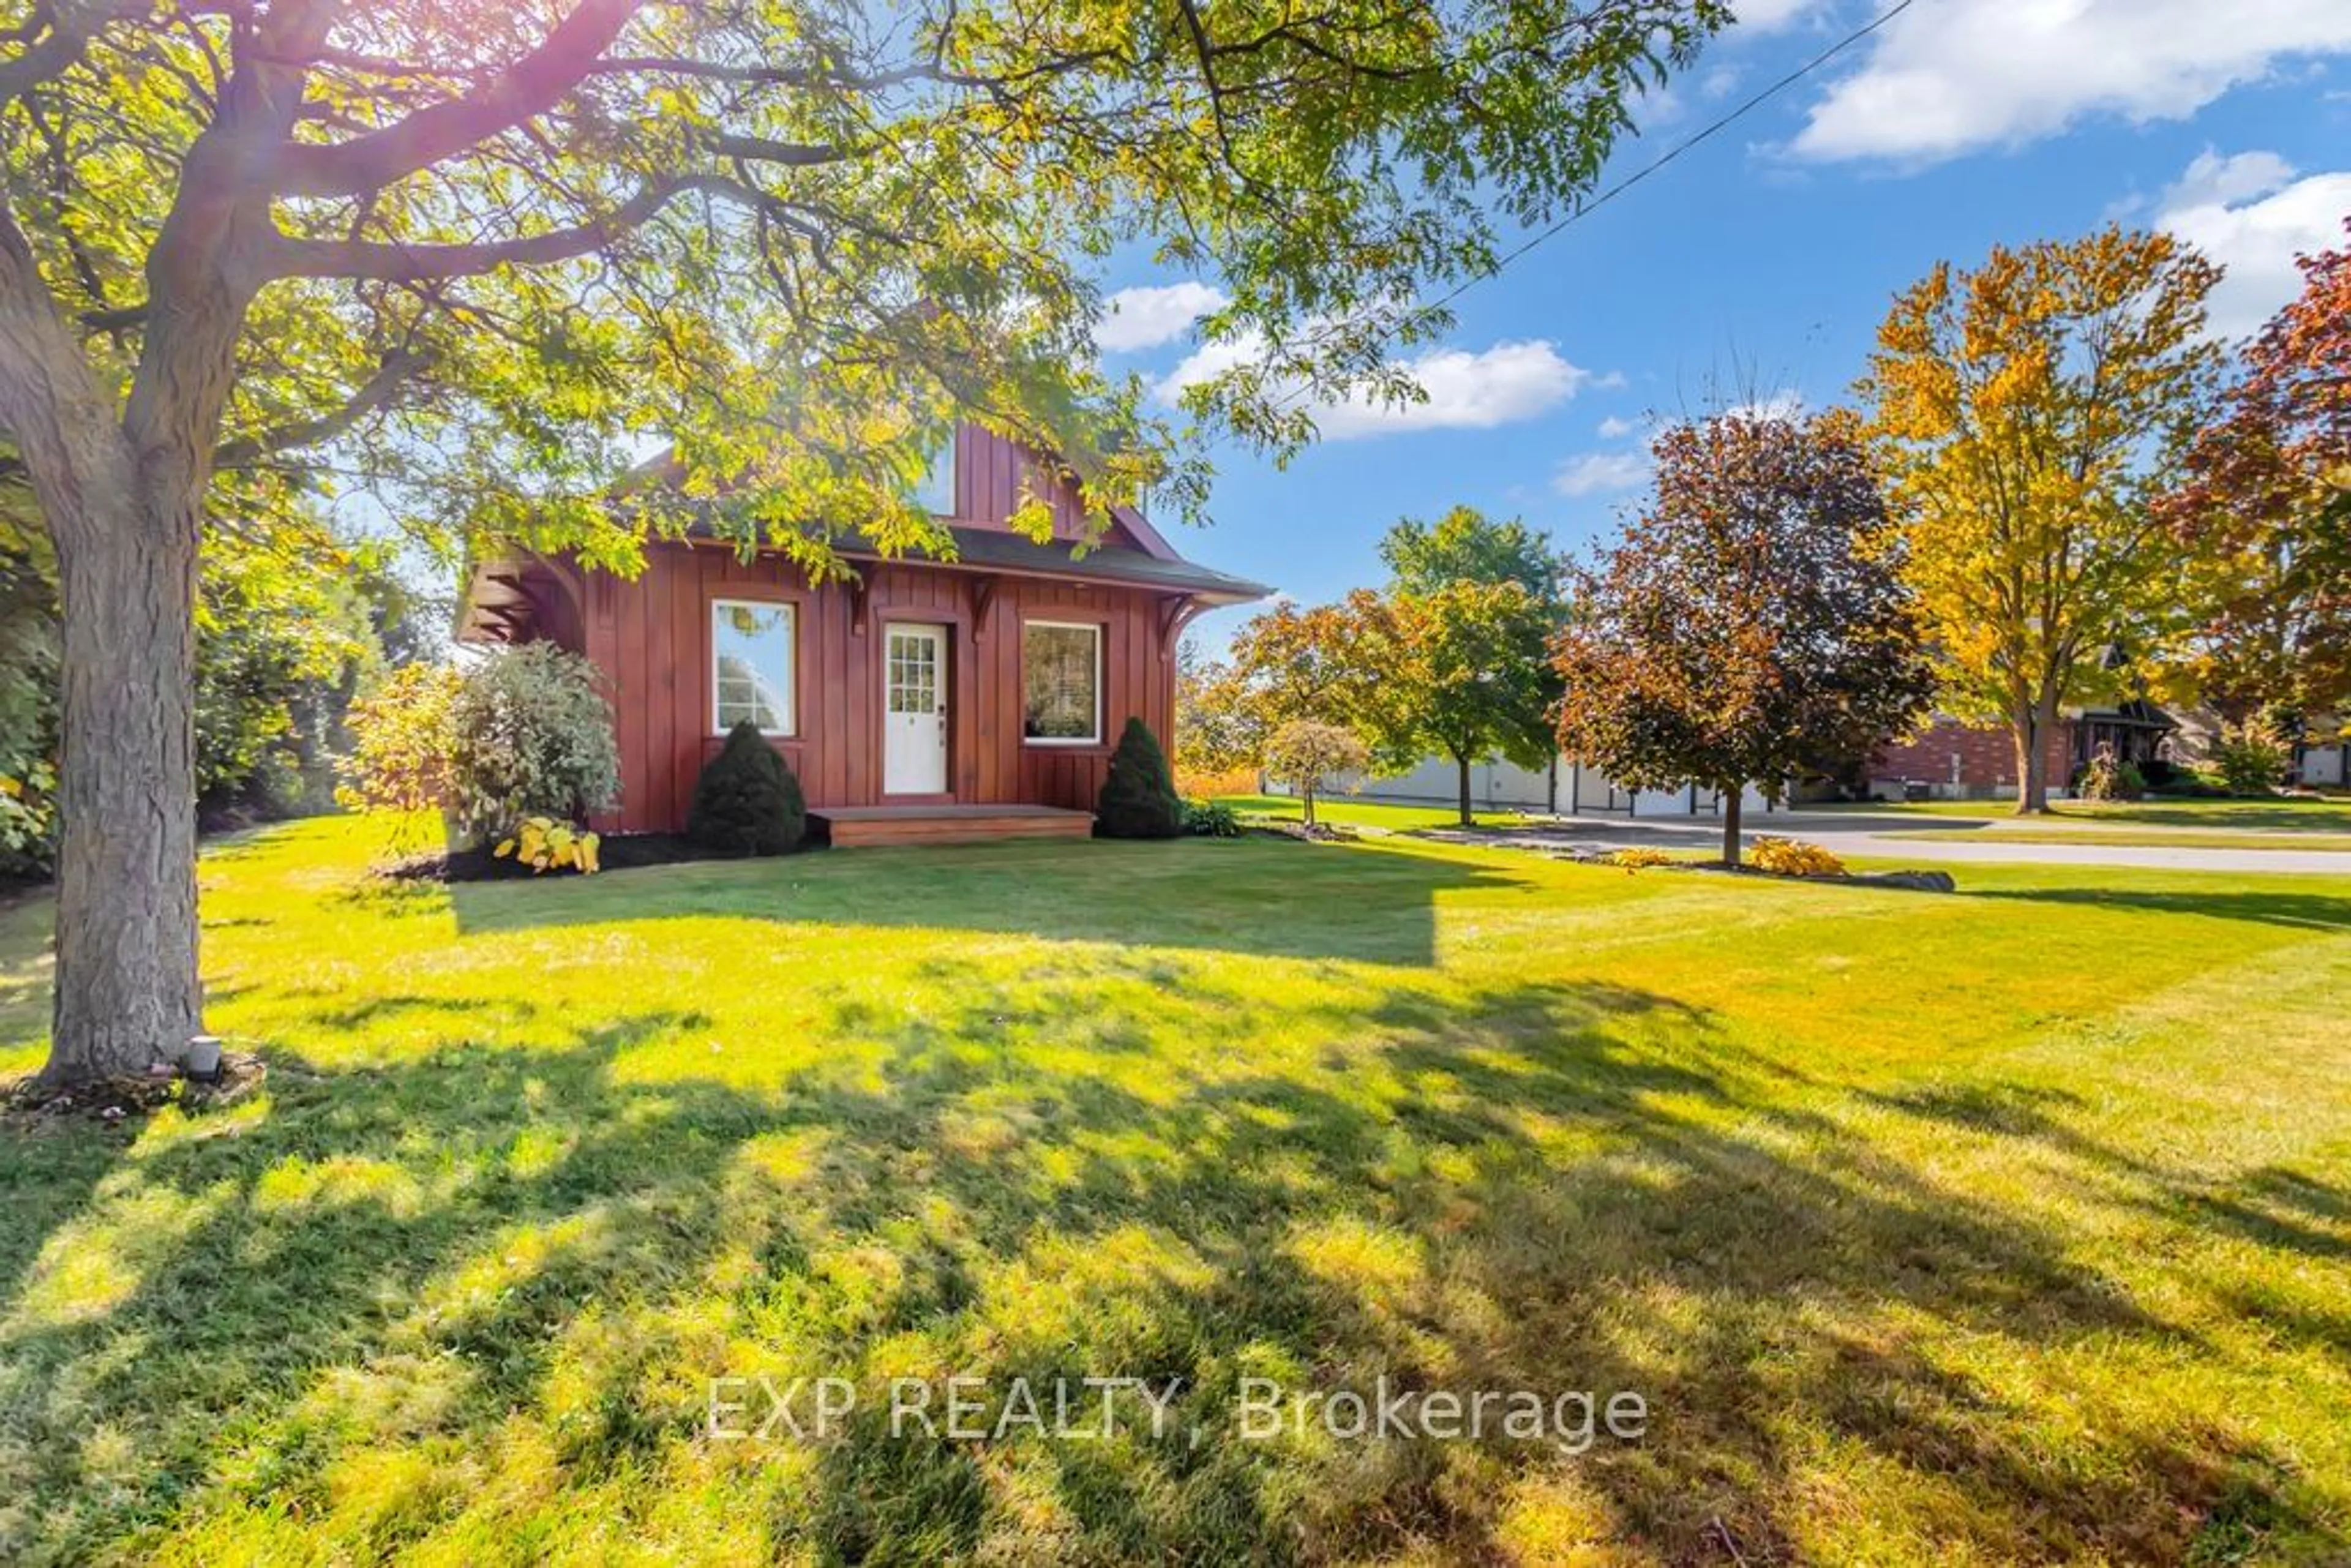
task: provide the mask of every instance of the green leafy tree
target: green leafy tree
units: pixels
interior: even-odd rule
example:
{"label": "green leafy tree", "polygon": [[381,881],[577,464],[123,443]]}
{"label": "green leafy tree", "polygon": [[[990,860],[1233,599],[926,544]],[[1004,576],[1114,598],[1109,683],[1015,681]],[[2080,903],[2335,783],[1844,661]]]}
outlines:
{"label": "green leafy tree", "polygon": [[1558,733],[1562,748],[1635,789],[1664,789],[1695,779],[1721,792],[1724,864],[1740,863],[1741,793],[1750,782],[1774,796],[1787,780],[1830,759],[1862,754],[1912,725],[1930,703],[1935,683],[1911,597],[1896,575],[1899,548],[1855,418],[1834,410],[1802,422],[1731,413],[1670,428],[1658,439],[1655,497],[1595,571],[1583,577],[1576,620],[1560,636],[1557,659],[1565,686]]}
{"label": "green leafy tree", "polygon": [[325,768],[328,743],[360,681],[381,665],[384,656],[366,586],[371,570],[364,552],[334,551],[331,559],[350,575],[323,573],[317,556],[261,550],[224,538],[207,553],[198,609],[195,684],[196,786],[200,803],[215,810],[280,816],[315,804],[307,772]]}
{"label": "green leafy tree", "polygon": [[[830,529],[861,528],[890,549],[939,541],[915,497],[928,456],[963,415],[1062,456],[1098,519],[1149,485],[1178,511],[1197,508],[1206,469],[1169,460],[1172,430],[1144,413],[1140,378],[1106,381],[1091,349],[1095,259],[1139,243],[1174,269],[1215,269],[1228,298],[1205,331],[1249,352],[1185,396],[1192,415],[1250,442],[1294,448],[1332,394],[1416,395],[1389,351],[1430,341],[1449,321],[1416,303],[1428,287],[1491,268],[1498,225],[1538,222],[1588,189],[1627,122],[1627,96],[1660,81],[1729,16],[1723,0],[1524,0],[1443,11],[1348,0],[1306,11],[1176,5],[1039,7],[996,0],[678,6],[607,0],[451,9],[438,0],[277,0],[146,7],[78,0],[21,5],[0,38],[0,415],[55,544],[62,588],[66,745],[52,1082],[146,1068],[197,1029],[191,698],[198,542],[220,484],[290,485],[318,447],[423,520],[504,533],[625,567],[643,533],[698,516],[741,544],[765,538],[822,573],[838,569]],[[672,444],[663,478],[611,507],[611,489],[656,433]]]}
{"label": "green leafy tree", "polygon": [[1097,803],[1097,831],[1105,838],[1159,839],[1178,837],[1183,828],[1182,810],[1166,758],[1155,737],[1139,716],[1129,716],[1111,758]]}
{"label": "green leafy tree", "polygon": [[1564,616],[1569,566],[1542,534],[1516,518],[1497,522],[1467,506],[1454,507],[1433,524],[1405,517],[1391,528],[1381,542],[1380,552],[1397,592],[1424,595],[1456,583],[1518,584],[1536,603]]}
{"label": "green leafy tree", "polygon": [[2191,573],[2180,549],[2168,547],[2155,501],[2173,482],[2216,375],[2221,350],[2205,336],[2205,300],[2220,271],[2173,236],[2108,229],[2082,240],[1998,248],[1972,273],[1941,264],[1898,298],[1883,326],[1863,391],[1906,537],[1905,568],[1940,657],[1944,707],[2007,724],[2017,747],[2021,815],[2047,810],[2046,739],[2064,706],[2110,694],[2131,674],[2121,653],[2149,660],[2176,637]]}
{"label": "green leafy tree", "polygon": [[10,533],[0,516],[0,878],[46,876],[54,849],[56,626],[53,581],[36,537]]}
{"label": "green leafy tree", "polygon": [[1516,519],[1496,524],[1470,507],[1457,507],[1432,527],[1406,518],[1389,531],[1381,552],[1395,576],[1378,622],[1359,638],[1377,674],[1370,716],[1383,761],[1404,768],[1436,751],[1455,762],[1460,823],[1471,826],[1472,765],[1498,755],[1531,770],[1548,768],[1555,755],[1552,712],[1562,692],[1549,646],[1566,619],[1562,564],[1542,538]]}

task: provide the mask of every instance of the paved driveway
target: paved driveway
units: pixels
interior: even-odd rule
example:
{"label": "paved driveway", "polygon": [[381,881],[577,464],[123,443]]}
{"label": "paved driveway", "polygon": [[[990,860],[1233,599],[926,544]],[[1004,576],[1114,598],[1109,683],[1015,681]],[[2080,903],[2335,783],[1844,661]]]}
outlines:
{"label": "paved driveway", "polygon": [[[2262,850],[2115,844],[2097,842],[2096,829],[2084,829],[2080,843],[1970,842],[1970,831],[2016,823],[2010,817],[1934,817],[1865,810],[1797,811],[1750,812],[1742,824],[1747,835],[1775,834],[1815,842],[1844,858],[1894,860],[1914,863],[1992,862],[2125,867],[2184,871],[2351,875],[2351,851]],[[1468,841],[1513,842],[1529,847],[1586,845],[1606,848],[1648,846],[1683,853],[1719,849],[1721,824],[1711,813],[1694,816],[1640,818],[1578,815],[1493,833],[1436,835]],[[1931,838],[1896,836],[1932,830]],[[2294,834],[2275,833],[2282,843],[2291,843]]]}

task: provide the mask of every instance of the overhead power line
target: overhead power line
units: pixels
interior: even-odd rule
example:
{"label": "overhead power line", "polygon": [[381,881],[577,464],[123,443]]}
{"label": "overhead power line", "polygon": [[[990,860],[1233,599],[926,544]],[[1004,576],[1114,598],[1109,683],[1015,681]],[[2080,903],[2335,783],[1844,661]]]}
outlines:
{"label": "overhead power line", "polygon": [[[1896,0],[1896,4],[1674,145],[1651,161],[1499,256],[1491,268],[1463,281],[1433,302],[1419,308],[1415,314],[1423,316],[1446,308],[1471,289],[1499,276],[1510,265],[1652,176],[1876,33],[1917,4],[1917,0]],[[1379,334],[1382,340],[1393,339],[1402,325]],[[1284,406],[1299,393],[1293,392],[1275,406]]]}

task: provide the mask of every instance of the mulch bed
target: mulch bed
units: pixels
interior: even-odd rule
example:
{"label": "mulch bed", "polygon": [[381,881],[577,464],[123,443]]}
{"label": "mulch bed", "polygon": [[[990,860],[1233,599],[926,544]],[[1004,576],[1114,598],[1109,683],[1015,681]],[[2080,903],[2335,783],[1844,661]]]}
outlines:
{"label": "mulch bed", "polygon": [[1361,836],[1352,825],[1318,823],[1310,828],[1301,822],[1290,820],[1243,818],[1245,831],[1316,842],[1354,841]]}
{"label": "mulch bed", "polygon": [[[381,868],[381,875],[401,880],[455,883],[527,879],[539,874],[513,858],[497,859],[486,846],[453,852],[429,852],[410,856]],[[633,833],[602,835],[598,847],[600,871],[608,872],[705,861],[747,858],[716,855],[688,841],[682,835],[668,833]],[[803,853],[820,846],[814,830],[792,853]]]}
{"label": "mulch bed", "polygon": [[140,1078],[110,1079],[62,1090],[42,1085],[30,1074],[0,1090],[0,1129],[32,1134],[83,1123],[116,1125],[131,1124],[174,1102],[191,1112],[221,1107],[243,1100],[257,1090],[269,1071],[260,1057],[247,1052],[223,1051],[218,1080],[207,1083],[186,1079],[172,1071]]}

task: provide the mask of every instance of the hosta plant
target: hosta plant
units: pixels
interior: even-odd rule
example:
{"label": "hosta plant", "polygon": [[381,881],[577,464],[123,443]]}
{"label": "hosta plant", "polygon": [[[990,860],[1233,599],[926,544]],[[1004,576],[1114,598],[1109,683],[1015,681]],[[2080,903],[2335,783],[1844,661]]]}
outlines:
{"label": "hosta plant", "polygon": [[600,835],[544,816],[534,816],[524,819],[513,836],[501,841],[493,851],[496,859],[512,858],[538,874],[552,870],[575,870],[583,874],[594,874],[599,869]]}
{"label": "hosta plant", "polygon": [[1795,877],[1844,875],[1846,866],[1834,853],[1816,844],[1779,837],[1761,836],[1752,842],[1747,859],[1753,868],[1771,874]]}

